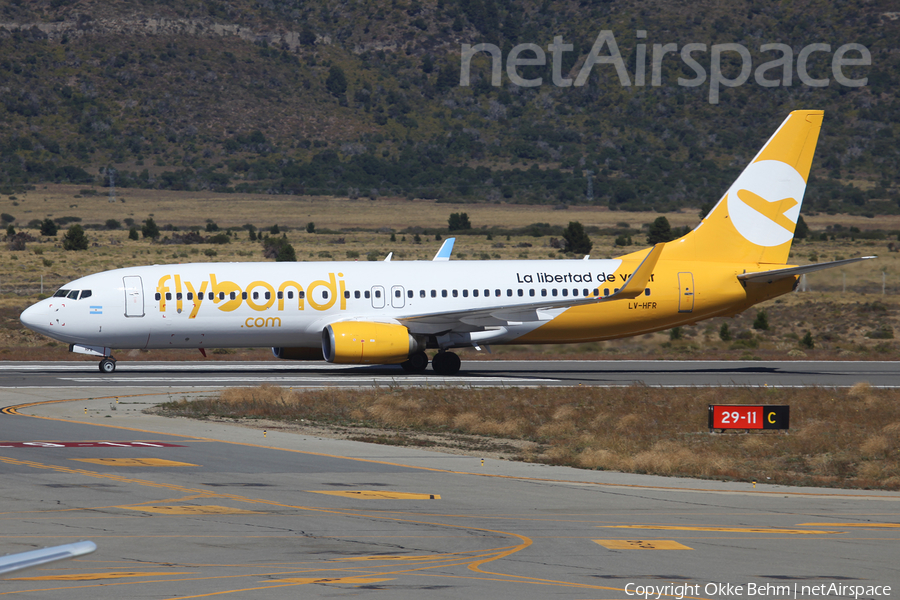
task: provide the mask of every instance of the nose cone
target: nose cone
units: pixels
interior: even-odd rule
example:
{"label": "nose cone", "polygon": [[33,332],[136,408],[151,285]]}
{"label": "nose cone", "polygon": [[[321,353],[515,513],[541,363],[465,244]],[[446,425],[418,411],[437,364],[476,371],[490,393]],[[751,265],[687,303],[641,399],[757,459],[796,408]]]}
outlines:
{"label": "nose cone", "polygon": [[23,325],[34,331],[43,332],[46,327],[46,307],[43,302],[31,306],[24,311],[20,316],[20,320]]}

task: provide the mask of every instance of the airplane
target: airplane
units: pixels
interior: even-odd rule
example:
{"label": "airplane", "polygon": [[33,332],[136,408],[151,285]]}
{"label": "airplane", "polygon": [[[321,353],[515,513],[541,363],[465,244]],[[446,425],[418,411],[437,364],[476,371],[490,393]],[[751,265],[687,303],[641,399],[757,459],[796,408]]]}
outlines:
{"label": "airplane", "polygon": [[823,110],[798,110],[789,115],[699,225],[681,238],[613,259],[450,261],[453,239],[447,240],[432,261],[349,262],[204,263],[129,267],[90,275],[65,284],[54,295],[27,308],[19,319],[30,329],[69,344],[70,351],[100,357],[99,368],[104,374],[116,371],[112,349],[198,348],[205,357],[206,349],[226,347],[271,347],[277,358],[363,365],[400,364],[407,372],[422,373],[429,365],[427,350],[438,350],[429,361],[435,374],[450,376],[460,371],[461,361],[451,349],[506,344],[557,344],[609,340],[664,330],[719,316],[733,316],[758,303],[793,291],[802,274],[873,258],[865,257],[799,266],[786,264],[823,118]]}

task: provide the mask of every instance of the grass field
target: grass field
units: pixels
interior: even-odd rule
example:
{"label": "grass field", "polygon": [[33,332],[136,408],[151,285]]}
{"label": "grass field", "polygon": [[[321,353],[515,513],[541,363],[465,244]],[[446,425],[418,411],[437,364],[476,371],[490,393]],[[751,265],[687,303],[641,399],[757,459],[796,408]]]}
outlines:
{"label": "grass field", "polygon": [[[900,392],[858,385],[850,389],[699,388],[664,389],[636,386],[621,388],[397,388],[366,390],[325,389],[300,392],[272,386],[231,389],[208,399],[169,402],[158,408],[165,415],[205,419],[236,419],[247,426],[290,429],[300,425],[305,433],[315,435],[310,424],[328,434],[375,443],[447,448],[467,454],[593,469],[792,485],[900,489]],[[791,418],[790,431],[710,433],[707,427],[707,405],[718,404],[789,404]]]}
{"label": "grass field", "polygon": [[[299,260],[381,260],[390,251],[396,260],[430,260],[443,242],[430,235],[421,235],[418,244],[409,228],[444,229],[451,212],[467,212],[475,233],[458,236],[453,260],[564,258],[550,243],[549,236],[478,234],[481,227],[513,230],[536,222],[565,227],[570,220],[604,229],[628,226],[637,231],[660,215],[656,213],[612,212],[604,208],[579,206],[560,211],[548,206],[488,204],[460,205],[398,199],[294,198],[280,196],[170,192],[119,189],[116,203],[110,203],[101,188],[93,196],[82,194],[79,186],[48,185],[17,196],[0,196],[0,211],[14,216],[16,229],[34,219],[79,216],[83,225],[103,225],[107,219],[134,219],[138,226],[151,215],[160,227],[171,225],[181,231],[213,220],[222,230],[251,223],[265,231],[276,223],[294,246]],[[807,284],[810,291],[788,295],[759,306],[769,314],[770,330],[751,329],[757,311],[752,309],[735,319],[716,319],[683,329],[681,339],[671,339],[667,332],[613,342],[556,347],[498,348],[489,356],[467,353],[464,358],[503,356],[629,357],[634,356],[732,358],[789,358],[793,357],[896,358],[900,353],[892,337],[900,325],[900,311],[895,300],[900,287],[900,253],[888,251],[888,241],[842,240],[795,243],[791,260],[799,264],[877,254],[879,259],[809,275]],[[41,238],[36,230],[25,229],[38,239],[19,252],[0,246],[0,353],[50,358],[70,358],[65,349],[21,328],[17,315],[42,293],[49,294],[65,282],[92,273],[125,266],[190,262],[265,261],[262,244],[250,241],[246,230],[235,230],[229,244],[168,245],[165,240],[176,232],[163,230],[161,242],[128,239],[127,229],[87,229],[91,249],[81,252],[65,251],[61,245],[63,227],[55,238]],[[822,231],[829,226],[900,229],[900,217],[870,218],[821,214],[805,218],[813,231]],[[646,233],[633,234],[634,246],[616,247],[614,235],[593,236],[592,258],[612,257],[645,246]],[[698,223],[697,211],[665,214],[674,228]],[[164,359],[182,354],[152,351],[132,358]],[[815,336],[815,348],[800,348],[799,341],[808,329]],[[717,334],[722,323],[728,323],[735,339],[722,341]],[[266,357],[262,350],[218,357]],[[318,234],[306,233],[306,224],[315,223]]]}

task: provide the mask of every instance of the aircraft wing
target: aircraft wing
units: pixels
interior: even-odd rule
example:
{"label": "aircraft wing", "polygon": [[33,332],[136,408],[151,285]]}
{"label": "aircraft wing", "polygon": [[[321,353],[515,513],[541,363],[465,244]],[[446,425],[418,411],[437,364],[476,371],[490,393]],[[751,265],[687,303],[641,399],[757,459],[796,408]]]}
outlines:
{"label": "aircraft wing", "polygon": [[446,330],[473,331],[484,327],[528,322],[552,320],[562,310],[572,307],[635,298],[644,293],[651,274],[663,250],[665,244],[661,243],[654,246],[622,287],[609,296],[565,297],[543,298],[531,302],[502,305],[483,308],[458,310],[407,316],[397,320],[412,331],[420,333],[433,333]]}
{"label": "aircraft wing", "polygon": [[94,552],[98,546],[90,541],[83,541],[74,543],[9,555],[0,556],[0,575],[17,571],[61,560],[73,558]]}
{"label": "aircraft wing", "polygon": [[868,256],[829,262],[777,269],[767,271],[748,273],[742,273],[737,276],[739,280],[743,281],[772,283],[781,280],[811,272],[832,268],[866,260],[877,258],[876,256]]}

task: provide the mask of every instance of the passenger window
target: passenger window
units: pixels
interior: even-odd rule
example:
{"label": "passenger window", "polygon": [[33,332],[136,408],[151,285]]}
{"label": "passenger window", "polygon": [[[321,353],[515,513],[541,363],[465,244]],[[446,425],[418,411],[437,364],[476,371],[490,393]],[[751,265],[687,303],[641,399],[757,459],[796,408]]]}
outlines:
{"label": "passenger window", "polygon": [[354,292],[354,297],[355,299],[359,299],[361,297],[360,290],[359,292],[358,290]]}
{"label": "passenger window", "polygon": [[155,300],[157,301],[161,300],[161,295],[158,291],[155,295]]}
{"label": "passenger window", "polygon": [[187,295],[187,299],[188,301],[192,301],[193,299],[193,294],[192,292],[188,292]]}
{"label": "passenger window", "polygon": [[644,292],[646,297],[650,295],[650,288],[645,288]]}
{"label": "passenger window", "polygon": [[411,290],[408,290],[407,293],[407,297],[409,298],[413,298],[414,294],[415,293]]}
{"label": "passenger window", "polygon": [[178,292],[180,293],[176,293],[176,300],[182,300],[183,296],[182,297],[182,293]]}
{"label": "passenger window", "polygon": [[529,292],[529,296],[534,297],[535,295],[535,291],[534,289],[530,289]]}
{"label": "passenger window", "polygon": [[495,295],[496,297],[500,297],[501,295],[501,290],[497,289],[495,291]]}
{"label": "passenger window", "polygon": [[420,298],[425,298],[426,296],[426,291],[424,290],[420,290]]}
{"label": "passenger window", "polygon": [[608,288],[605,288],[604,291],[604,297],[608,297],[610,294],[610,292]]}
{"label": "passenger window", "polygon": [[345,291],[344,293],[344,297],[348,299],[350,298],[350,293],[349,291]]}
{"label": "passenger window", "polygon": [[453,298],[458,297],[458,291],[454,289],[453,291],[452,289],[452,296],[455,297]]}
{"label": "passenger window", "polygon": [[447,290],[442,290],[441,294],[443,298],[445,298],[449,295],[448,294]]}
{"label": "passenger window", "polygon": [[463,297],[468,297],[468,290],[466,289],[465,288],[462,292]]}
{"label": "passenger window", "polygon": [[224,300],[225,296],[225,293],[223,292],[219,292],[219,301]]}
{"label": "passenger window", "polygon": [[490,295],[490,291],[489,289],[485,289],[484,291],[484,295],[485,297],[489,297]]}
{"label": "passenger window", "polygon": [[554,298],[555,297],[558,295],[558,290],[554,288],[554,289],[551,290],[551,294]]}
{"label": "passenger window", "polygon": [[287,294],[288,299],[293,299],[294,295],[294,293],[291,289]]}
{"label": "passenger window", "polygon": [[[564,288],[562,290],[562,295],[567,297],[568,295],[568,290]],[[553,291],[555,292],[555,290]],[[555,295],[555,293],[553,294]]]}
{"label": "passenger window", "polygon": [[395,290],[395,296],[396,298],[400,298],[401,296],[401,291],[399,290]]}
{"label": "passenger window", "polygon": [[214,294],[213,292],[209,292],[208,294],[208,298],[209,300],[213,300],[214,298]]}
{"label": "passenger window", "polygon": [[55,293],[53,297],[61,297],[65,298],[68,294],[70,290],[60,289]]}
{"label": "passenger window", "polygon": [[264,296],[266,300],[271,299],[271,292],[267,292],[269,291],[265,292],[265,296]]}
{"label": "passenger window", "polygon": [[517,292],[519,297],[522,297],[524,295],[524,291],[522,289],[518,289]]}
{"label": "passenger window", "polygon": [[437,296],[436,290],[431,290],[431,294],[430,292],[432,298],[436,298]]}
{"label": "passenger window", "polygon": [[371,298],[370,297],[370,291],[366,290],[364,293],[364,297],[367,299]]}
{"label": "passenger window", "polygon": [[283,291],[278,291],[277,294],[277,299],[282,300],[284,296]]}
{"label": "passenger window", "polygon": [[77,290],[72,290],[74,291],[70,291],[67,297],[67,298],[71,299],[76,300],[78,299],[79,291]]}
{"label": "passenger window", "polygon": [[507,297],[511,297],[513,296],[513,292],[512,289],[507,289]]}
{"label": "passenger window", "polygon": [[167,301],[170,301],[172,298],[172,294],[169,292],[168,291],[165,295]]}
{"label": "passenger window", "polygon": [[252,295],[252,299],[255,300],[257,300],[259,295],[258,296],[258,292],[254,291]]}
{"label": "passenger window", "polygon": [[328,298],[328,293],[327,291],[323,291],[322,294],[322,298],[327,300]]}
{"label": "passenger window", "polygon": [[229,296],[230,300],[235,300],[237,296],[236,293],[236,292],[230,292]]}
{"label": "passenger window", "polygon": [[377,290],[374,292],[375,298],[381,298],[381,292],[380,290]]}
{"label": "passenger window", "polygon": [[90,290],[84,290],[81,292],[80,299],[82,299],[87,298],[92,296],[92,291]]}
{"label": "passenger window", "polygon": [[546,297],[547,295],[547,291],[546,289],[542,289],[541,291],[541,295],[542,297]]}
{"label": "passenger window", "polygon": [[305,292],[303,291],[299,291],[298,294],[298,298],[300,299],[304,299],[305,297]]}
{"label": "passenger window", "polygon": [[478,297],[479,295],[479,290],[475,289],[474,289],[472,293],[473,293],[473,297]]}

